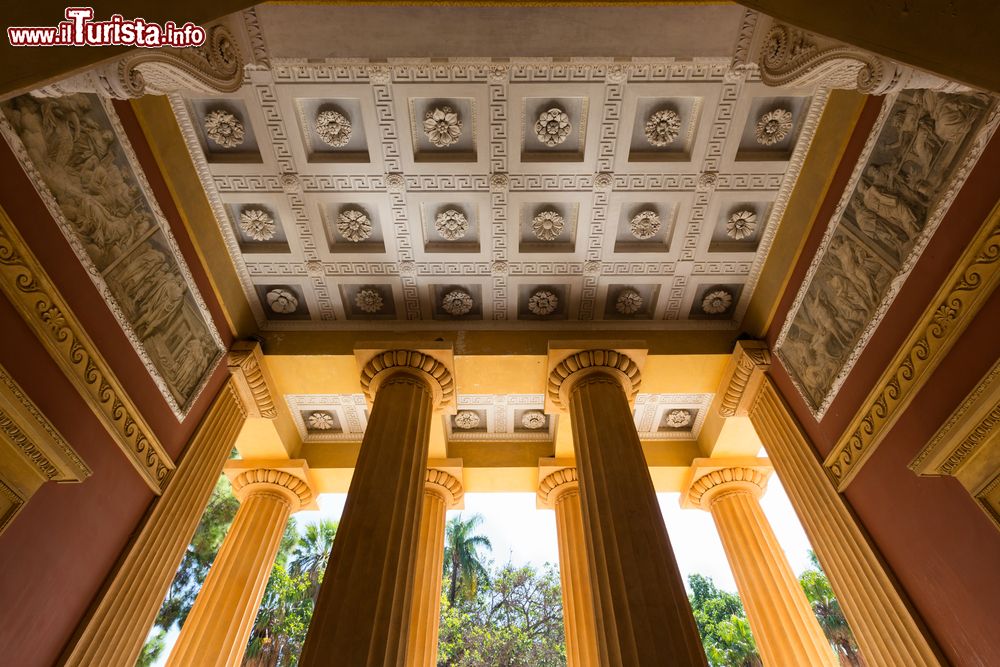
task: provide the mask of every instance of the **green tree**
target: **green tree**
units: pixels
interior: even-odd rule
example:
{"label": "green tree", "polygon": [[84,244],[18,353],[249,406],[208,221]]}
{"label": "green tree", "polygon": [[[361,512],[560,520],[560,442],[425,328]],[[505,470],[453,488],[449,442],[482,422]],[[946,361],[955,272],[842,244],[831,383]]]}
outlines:
{"label": "green tree", "polygon": [[491,550],[492,546],[490,541],[486,536],[474,533],[482,524],[483,516],[476,514],[465,520],[460,515],[449,520],[446,529],[444,561],[444,573],[447,577],[448,587],[447,599],[450,606],[454,606],[460,590],[470,599],[475,597],[478,586],[488,580],[488,574],[481,560],[480,549]]}
{"label": "green tree", "polygon": [[442,614],[440,627],[438,662],[439,667],[563,667],[566,663],[564,630],[558,569],[548,564],[540,571],[529,565],[519,567],[509,564],[491,572],[471,597],[461,596],[454,606],[448,602],[446,593],[442,590]]}
{"label": "green tree", "polygon": [[696,623],[710,663],[714,667],[758,667],[762,664],[740,599],[738,595],[719,589],[709,577],[696,574],[688,577],[688,584],[691,591],[689,598]]}
{"label": "green tree", "polygon": [[841,662],[856,667],[864,664],[854,637],[841,608],[835,597],[827,577],[821,567],[814,551],[810,550],[809,557],[813,567],[806,570],[799,576],[799,581],[802,586],[823,631]]}

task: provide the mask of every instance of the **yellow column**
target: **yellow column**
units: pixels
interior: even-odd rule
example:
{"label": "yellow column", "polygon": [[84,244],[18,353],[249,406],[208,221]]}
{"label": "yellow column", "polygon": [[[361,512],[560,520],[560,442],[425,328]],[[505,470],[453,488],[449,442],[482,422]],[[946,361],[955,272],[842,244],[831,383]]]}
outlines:
{"label": "yellow column", "polygon": [[587,558],[579,483],[576,468],[564,468],[548,475],[540,482],[538,495],[542,505],[555,508],[558,541],[559,561],[566,644],[567,661],[568,667],[588,667],[599,664],[594,601]]}
{"label": "yellow column", "polygon": [[218,397],[193,438],[161,497],[155,501],[152,510],[118,568],[98,600],[93,613],[82,625],[75,640],[64,652],[64,665],[76,667],[134,667],[145,640],[235,441],[247,416],[231,379],[223,387]]}
{"label": "yellow column", "polygon": [[715,468],[710,460],[695,460],[694,479],[682,500],[682,504],[710,511],[725,549],[762,661],[766,667],[783,667],[787,665],[837,666],[837,660],[759,504],[770,470],[766,460],[753,460],[750,465]]}
{"label": "yellow column", "polygon": [[639,388],[640,376],[637,364],[626,354],[606,349],[575,352],[552,366],[548,381],[548,397],[553,404],[570,409],[582,498],[582,511],[596,612],[600,665],[639,667],[668,664],[682,666],[707,664],[697,629],[671,547],[633,419],[629,402]]}
{"label": "yellow column", "polygon": [[428,453],[430,423],[434,406],[454,394],[452,376],[447,366],[428,354],[410,350],[394,350],[378,354],[364,365],[361,385],[374,400],[338,532],[300,660],[302,667],[325,665],[394,666],[403,664],[407,643],[412,583]]}
{"label": "yellow column", "polygon": [[437,663],[437,654],[442,584],[446,512],[460,501],[463,491],[460,481],[449,473],[436,469],[427,469],[426,473],[414,571],[414,578],[406,661],[407,667],[435,667]]}
{"label": "yellow column", "polygon": [[306,481],[304,461],[278,462],[273,466],[260,462],[235,461],[226,471],[232,482],[234,492],[240,501],[240,507],[166,663],[170,666],[236,666],[240,664],[273,566],[279,545],[290,515],[312,501],[312,494]]}

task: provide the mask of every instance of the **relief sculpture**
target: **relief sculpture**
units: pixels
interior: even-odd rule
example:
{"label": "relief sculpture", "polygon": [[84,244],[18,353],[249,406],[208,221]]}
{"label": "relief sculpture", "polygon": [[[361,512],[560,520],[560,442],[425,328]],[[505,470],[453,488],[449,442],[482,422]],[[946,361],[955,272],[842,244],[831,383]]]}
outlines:
{"label": "relief sculpture", "polygon": [[223,352],[222,344],[171,236],[166,222],[126,153],[109,114],[97,96],[79,94],[71,96],[39,99],[27,95],[3,102],[3,132],[79,257],[105,296],[130,339],[177,416],[182,419]]}
{"label": "relief sculpture", "polygon": [[991,113],[992,98],[982,94],[950,94],[926,90],[905,90],[883,112],[874,142],[869,144],[837,210],[802,288],[797,296],[777,342],[776,351],[815,415],[821,417],[914,263],[948,207],[959,180],[963,180],[985,142],[972,149],[973,139]]}

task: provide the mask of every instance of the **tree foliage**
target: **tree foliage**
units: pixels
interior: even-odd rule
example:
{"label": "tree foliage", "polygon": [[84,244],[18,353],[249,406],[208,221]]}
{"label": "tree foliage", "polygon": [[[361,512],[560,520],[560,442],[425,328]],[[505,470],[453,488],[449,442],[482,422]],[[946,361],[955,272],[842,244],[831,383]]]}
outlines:
{"label": "tree foliage", "polygon": [[479,583],[488,581],[488,574],[481,559],[480,549],[490,552],[492,546],[488,538],[475,532],[481,526],[483,519],[482,515],[476,514],[466,519],[459,515],[449,520],[446,526],[444,564],[445,569],[444,574],[448,585],[447,598],[449,605],[455,605],[459,593],[463,593],[468,599],[474,599]]}
{"label": "tree foliage", "polygon": [[799,581],[802,586],[823,631],[842,663],[858,667],[864,664],[854,637],[841,608],[835,597],[829,581],[821,567],[815,552],[810,550],[809,557],[813,567],[806,570],[799,576]]}
{"label": "tree foliage", "polygon": [[740,598],[735,594],[719,589],[709,577],[695,574],[688,577],[688,584],[691,591],[689,598],[696,623],[710,664],[714,667],[761,667],[761,662]]}

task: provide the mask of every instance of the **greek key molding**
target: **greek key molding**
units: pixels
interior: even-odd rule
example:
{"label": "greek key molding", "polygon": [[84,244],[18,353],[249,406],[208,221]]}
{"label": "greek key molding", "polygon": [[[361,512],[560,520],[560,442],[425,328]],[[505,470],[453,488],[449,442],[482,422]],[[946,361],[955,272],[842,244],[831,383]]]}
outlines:
{"label": "greek key molding", "polygon": [[161,493],[175,465],[77,319],[25,243],[5,211],[0,207],[0,287],[68,378],[73,384],[146,483],[157,495]]}
{"label": "greek key molding", "polygon": [[243,58],[235,39],[226,27],[219,25],[210,28],[203,46],[179,49],[167,47],[156,49],[136,49],[121,58],[32,91],[35,97],[55,97],[81,93],[93,93],[117,99],[126,99],[150,95],[161,95],[181,90],[203,93],[230,93],[238,90],[243,80]]}
{"label": "greek key molding", "polygon": [[719,408],[720,415],[724,417],[745,416],[748,411],[748,407],[743,400],[744,396],[751,395],[747,391],[756,372],[758,377],[771,366],[771,356],[766,344],[761,341],[738,341],[729,365],[720,385],[719,393],[721,397]]}
{"label": "greek key molding", "polygon": [[997,206],[954,268],[889,366],[823,464],[841,492],[846,488],[884,439],[900,416],[975,316],[1000,281],[1000,206]]}
{"label": "greek key molding", "polygon": [[237,341],[229,351],[228,366],[247,416],[275,419],[277,415],[277,409],[273,399],[272,382],[266,368],[260,344],[255,341]]}

